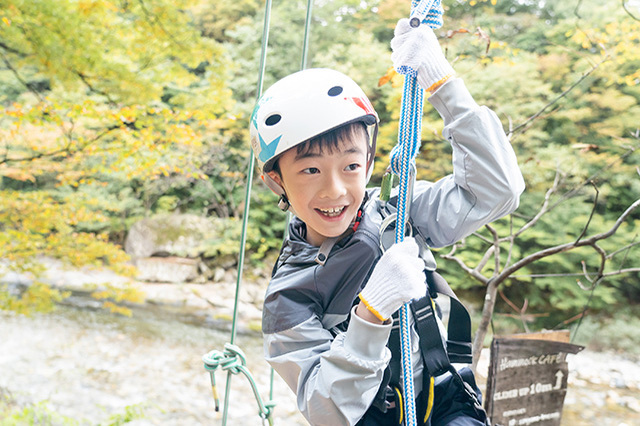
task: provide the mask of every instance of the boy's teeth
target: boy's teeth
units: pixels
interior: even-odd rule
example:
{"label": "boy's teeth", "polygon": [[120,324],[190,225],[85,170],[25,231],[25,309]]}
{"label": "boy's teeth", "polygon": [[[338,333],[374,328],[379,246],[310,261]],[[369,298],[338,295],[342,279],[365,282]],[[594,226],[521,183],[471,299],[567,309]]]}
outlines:
{"label": "boy's teeth", "polygon": [[345,207],[339,207],[339,208],[319,209],[321,212],[327,215],[331,216],[335,216],[341,213],[344,208]]}

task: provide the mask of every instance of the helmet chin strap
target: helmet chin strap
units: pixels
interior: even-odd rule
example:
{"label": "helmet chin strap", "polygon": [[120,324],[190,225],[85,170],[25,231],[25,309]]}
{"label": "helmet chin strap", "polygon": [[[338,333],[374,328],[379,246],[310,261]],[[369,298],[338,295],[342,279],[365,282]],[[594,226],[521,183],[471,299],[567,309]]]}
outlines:
{"label": "helmet chin strap", "polygon": [[[267,173],[264,173],[260,176],[267,186],[279,197],[278,206],[282,211],[290,211],[292,214],[297,215],[287,198],[284,188],[271,178]],[[378,124],[377,123],[369,127],[373,127],[373,133],[370,137],[370,139],[367,144],[367,162],[366,181],[368,184],[373,172],[376,149],[376,145],[378,130]]]}
{"label": "helmet chin strap", "polygon": [[267,185],[279,198],[278,203],[278,207],[283,211],[290,211],[292,214],[297,215],[293,208],[289,202],[284,189],[277,183],[267,174],[263,174],[261,177]]}

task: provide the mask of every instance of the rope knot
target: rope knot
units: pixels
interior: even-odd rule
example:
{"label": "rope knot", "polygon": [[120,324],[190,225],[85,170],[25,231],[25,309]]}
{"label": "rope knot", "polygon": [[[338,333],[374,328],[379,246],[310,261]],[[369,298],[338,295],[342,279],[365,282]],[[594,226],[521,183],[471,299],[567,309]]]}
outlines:
{"label": "rope knot", "polygon": [[242,350],[238,346],[226,343],[223,351],[213,350],[204,355],[202,359],[205,365],[205,369],[209,371],[214,371],[220,368],[223,370],[229,371],[234,374],[238,374],[241,368],[246,365],[246,357]]}

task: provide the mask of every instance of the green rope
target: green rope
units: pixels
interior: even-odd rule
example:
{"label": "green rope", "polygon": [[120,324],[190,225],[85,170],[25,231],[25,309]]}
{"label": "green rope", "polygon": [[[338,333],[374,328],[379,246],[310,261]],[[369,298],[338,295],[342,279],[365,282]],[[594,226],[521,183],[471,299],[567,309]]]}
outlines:
{"label": "green rope", "polygon": [[[258,390],[257,385],[250,372],[246,367],[246,357],[244,353],[238,346],[228,343],[224,347],[224,351],[213,350],[202,357],[206,370],[209,372],[214,396],[215,405],[219,408],[219,402],[217,397],[215,377],[215,371],[219,368],[228,373],[228,377],[239,374],[244,374],[250,384],[259,408],[259,416],[264,420],[268,421],[269,425],[273,425],[272,411],[276,404],[271,400],[265,403],[262,399]],[[223,412],[223,424],[226,423],[226,411],[229,407],[225,404],[225,412]],[[225,396],[225,402],[228,402],[227,393]],[[273,394],[271,391],[270,395],[272,398]]]}
{"label": "green rope", "polygon": [[[228,413],[231,387],[231,376],[239,374],[243,374],[250,383],[259,408],[259,416],[264,420],[268,421],[269,425],[273,425],[273,409],[276,405],[273,400],[274,388],[274,372],[271,368],[270,381],[270,399],[267,403],[263,402],[254,379],[249,370],[245,367],[246,363],[245,355],[239,347],[234,344],[237,331],[237,320],[239,304],[239,298],[246,247],[246,239],[250,206],[250,199],[255,163],[253,152],[250,152],[250,156],[247,173],[247,183],[245,195],[245,204],[243,212],[242,230],[239,255],[230,342],[226,344],[224,351],[213,350],[206,354],[202,358],[205,368],[209,372],[215,407],[215,412],[219,411],[219,400],[216,387],[215,372],[219,368],[227,372],[223,413],[222,426],[226,426]],[[257,93],[257,100],[262,95],[264,76],[265,72],[272,0],[267,0],[265,6],[265,15],[263,29],[259,75]],[[308,0],[307,7],[301,64],[301,69],[306,69],[312,13],[313,0]],[[284,232],[287,236],[290,213],[287,218],[287,225]]]}
{"label": "green rope", "polygon": [[[247,183],[245,195],[245,204],[243,214],[242,230],[239,255],[231,334],[230,343],[225,345],[226,352],[222,355],[217,351],[211,351],[203,357],[205,368],[210,374],[212,388],[216,411],[219,411],[219,402],[217,398],[217,392],[214,372],[220,365],[219,361],[229,356],[234,358],[241,352],[234,344],[236,335],[239,298],[246,247],[246,238],[248,223],[251,189],[253,178],[255,158],[252,152],[250,152],[247,174]],[[268,419],[272,425],[271,411],[272,405],[266,410],[255,387],[255,383],[249,371],[244,366],[244,357],[242,357],[242,368],[232,367],[222,367],[227,370],[227,376],[223,411],[222,426],[226,426],[231,387],[231,379],[233,375],[242,372],[250,381],[260,408],[261,417]],[[272,0],[267,0],[265,4],[265,14],[263,28],[259,74],[257,90],[257,100],[262,93],[266,62]]]}
{"label": "green rope", "polygon": [[307,56],[309,44],[310,33],[312,13],[313,4],[313,0],[308,0],[307,5],[306,17],[305,22],[305,29],[304,34],[302,56],[300,69],[302,70],[306,69],[307,65]]}

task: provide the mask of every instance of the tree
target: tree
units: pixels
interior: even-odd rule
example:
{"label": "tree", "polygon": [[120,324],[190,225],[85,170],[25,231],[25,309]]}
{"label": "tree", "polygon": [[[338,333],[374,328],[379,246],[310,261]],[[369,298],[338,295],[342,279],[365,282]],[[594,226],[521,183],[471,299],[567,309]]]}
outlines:
{"label": "tree", "polygon": [[[579,279],[575,282],[581,288],[593,294],[597,286],[607,278],[622,274],[636,274],[635,281],[640,273],[640,267],[630,266],[626,261],[631,249],[639,245],[640,239],[632,238],[624,244],[618,243],[609,251],[602,246],[607,239],[611,238],[622,228],[628,233],[634,226],[628,222],[629,217],[640,208],[640,198],[631,204],[617,219],[608,230],[588,236],[589,227],[597,206],[597,196],[589,219],[578,237],[572,241],[546,247],[528,254],[522,252],[518,257],[515,252],[516,240],[540,221],[542,217],[570,198],[565,193],[557,202],[551,203],[552,197],[557,191],[560,177],[558,174],[555,184],[547,193],[544,202],[535,216],[526,222],[515,231],[511,226],[508,235],[501,237],[495,227],[491,225],[485,226],[491,235],[491,239],[476,234],[488,247],[475,267],[471,267],[455,252],[466,244],[464,242],[455,244],[450,252],[441,257],[455,262],[472,277],[483,285],[486,289],[481,321],[474,339],[474,369],[477,364],[482,346],[493,315],[500,285],[504,284],[511,279],[512,285],[525,283],[511,277],[522,269],[534,266],[536,262],[544,262],[548,257],[589,246],[597,255],[598,261],[582,261],[582,279],[589,283],[585,288]],[[567,276],[580,274],[566,274],[565,273],[527,275],[538,278]],[[523,307],[518,310],[526,327],[526,308],[529,303],[525,300]],[[616,268],[608,265],[619,258],[623,258]],[[506,254],[502,254],[501,247],[507,245]],[[584,310],[582,314],[570,319],[574,320],[584,315]],[[493,258],[493,267],[487,267]],[[514,306],[508,299],[509,305]]]}
{"label": "tree", "polygon": [[[230,92],[225,86],[226,59],[219,43],[201,36],[189,11],[197,1],[139,1],[118,3],[102,0],[82,2],[31,0],[22,2],[2,1],[0,29],[1,81],[7,87],[0,95],[3,107],[0,154],[0,216],[5,218],[0,226],[0,258],[6,261],[5,268],[39,274],[37,255],[52,256],[74,266],[108,267],[125,272],[127,258],[119,245],[110,240],[114,218],[132,213],[143,214],[163,198],[152,194],[160,181],[181,180],[194,184],[210,178],[204,173],[209,157],[202,155],[225,141],[207,135],[215,135],[231,102]],[[137,192],[138,204],[133,206],[122,203]]]}
{"label": "tree", "polygon": [[[545,14],[555,22],[555,27],[544,29],[539,21],[520,19],[517,27],[510,25],[491,27],[507,19],[515,21],[519,12],[510,8],[511,17],[489,13],[475,18],[485,28],[492,28],[491,33],[478,29],[476,35],[490,34],[490,41],[484,54],[477,54],[475,63],[458,62],[455,69],[483,70],[465,75],[465,79],[478,99],[493,107],[505,121],[506,130],[519,155],[527,182],[527,192],[523,195],[521,208],[508,221],[498,221],[441,256],[481,284],[485,293],[482,320],[473,343],[478,357],[500,294],[508,310],[521,319],[527,331],[527,324],[535,320],[538,326],[566,325],[582,317],[586,306],[597,309],[606,309],[621,301],[637,303],[638,299],[624,296],[638,294],[637,244],[638,203],[637,154],[638,142],[637,117],[640,98],[638,88],[638,21],[617,10],[590,2],[578,2],[578,8],[550,4],[547,11],[527,10],[525,14]],[[451,46],[469,57],[478,51],[459,42]],[[596,190],[592,193],[585,191],[590,182]],[[497,4],[497,11],[510,2]],[[445,264],[447,274],[454,267]],[[474,288],[468,281],[462,288]]]}

